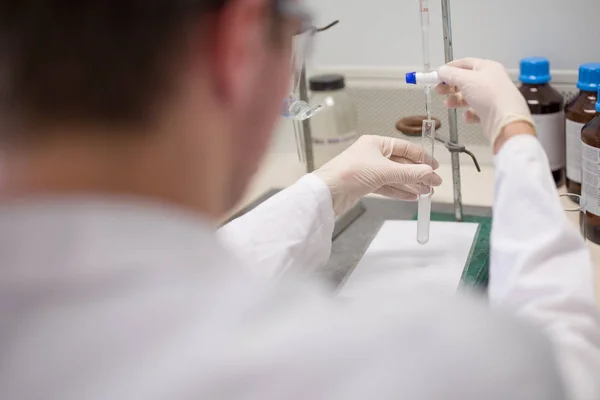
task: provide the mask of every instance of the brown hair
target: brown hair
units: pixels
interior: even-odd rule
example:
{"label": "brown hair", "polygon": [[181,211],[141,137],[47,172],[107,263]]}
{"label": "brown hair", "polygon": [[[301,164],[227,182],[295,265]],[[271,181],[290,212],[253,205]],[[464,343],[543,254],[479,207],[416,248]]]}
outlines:
{"label": "brown hair", "polygon": [[172,75],[172,62],[179,54],[178,43],[182,43],[188,23],[209,12],[218,11],[228,0],[0,0],[0,121],[10,121],[11,117],[44,121],[57,121],[68,120],[101,122],[108,125],[138,124],[146,119],[150,111],[166,88]]}

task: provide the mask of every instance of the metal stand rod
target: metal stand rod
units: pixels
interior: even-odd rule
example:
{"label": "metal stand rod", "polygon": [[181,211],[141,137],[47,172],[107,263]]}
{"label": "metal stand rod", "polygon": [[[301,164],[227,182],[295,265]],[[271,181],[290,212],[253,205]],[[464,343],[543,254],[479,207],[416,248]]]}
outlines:
{"label": "metal stand rod", "polygon": [[[461,186],[460,161],[460,154],[454,151],[451,155],[452,173],[453,183],[455,216],[457,221],[463,221],[463,216]],[[446,63],[453,61],[454,57],[453,52],[453,44],[451,22],[450,0],[441,0],[442,9],[444,41],[445,59]],[[457,120],[457,110],[448,110],[449,126],[449,142],[457,144],[459,143]]]}
{"label": "metal stand rod", "polygon": [[[312,137],[312,133],[309,119],[305,119],[301,124],[302,125],[302,129],[304,144],[306,167],[307,174],[315,171],[314,157]],[[300,100],[304,101],[308,103],[309,102],[308,93],[308,84],[307,79],[306,68],[304,65],[301,72],[301,75],[299,93]]]}

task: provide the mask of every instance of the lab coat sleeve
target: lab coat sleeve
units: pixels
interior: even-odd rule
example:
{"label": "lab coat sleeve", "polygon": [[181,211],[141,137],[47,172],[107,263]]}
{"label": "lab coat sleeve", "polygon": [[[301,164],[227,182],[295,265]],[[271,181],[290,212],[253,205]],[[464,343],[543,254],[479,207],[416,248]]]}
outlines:
{"label": "lab coat sleeve", "polygon": [[522,135],[508,141],[496,158],[496,187],[494,207],[494,220],[491,242],[491,263],[489,295],[492,304],[513,309],[517,314],[543,329],[554,344],[564,380],[572,399],[583,400],[600,399],[600,316],[594,300],[593,269],[589,252],[581,236],[564,212],[548,167],[548,160],[538,140],[528,135]]}
{"label": "lab coat sleeve", "polygon": [[246,264],[255,265],[259,274],[269,277],[292,274],[307,275],[326,263],[330,255],[332,237],[335,219],[330,191],[323,181],[314,175],[306,175],[293,185],[272,197],[253,210],[223,227],[219,232],[222,241],[236,254],[246,260]]}

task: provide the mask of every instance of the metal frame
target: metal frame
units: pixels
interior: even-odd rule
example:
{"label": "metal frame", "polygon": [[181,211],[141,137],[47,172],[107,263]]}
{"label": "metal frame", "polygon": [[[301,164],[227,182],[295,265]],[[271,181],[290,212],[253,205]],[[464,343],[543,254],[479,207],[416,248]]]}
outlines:
{"label": "metal frame", "polygon": [[[455,217],[457,221],[463,221],[463,215],[460,164],[460,154],[457,152],[451,152],[451,158],[453,185],[454,209]],[[454,61],[451,19],[450,0],[441,0],[443,25],[445,59],[446,63]],[[449,140],[452,144],[459,145],[459,140],[457,122],[457,111],[454,109],[448,111],[449,125]]]}

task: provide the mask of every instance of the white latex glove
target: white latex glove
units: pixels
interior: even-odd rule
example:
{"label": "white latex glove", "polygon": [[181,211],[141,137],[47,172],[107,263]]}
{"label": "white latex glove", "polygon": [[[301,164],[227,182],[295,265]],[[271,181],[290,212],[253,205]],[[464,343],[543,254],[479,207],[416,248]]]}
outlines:
{"label": "white latex glove", "polygon": [[436,161],[425,155],[421,147],[404,140],[379,136],[362,136],[351,147],[316,171],[312,173],[322,179],[330,189],[336,215],[341,215],[352,207],[365,195],[374,193],[401,200],[416,200],[420,190],[424,193],[429,193],[430,187],[440,185],[442,180],[434,171],[439,165]]}
{"label": "white latex glove", "polygon": [[470,123],[481,122],[486,135],[493,145],[499,135],[506,126],[514,122],[521,121],[528,123],[535,127],[529,108],[526,101],[510,78],[502,64],[493,61],[473,58],[468,58],[454,61],[439,69],[439,76],[446,83],[438,85],[436,91],[440,94],[449,94],[445,104],[449,108],[469,107],[465,114],[466,121]]}

